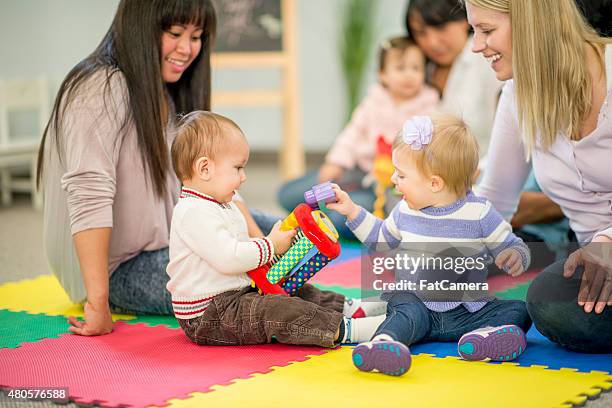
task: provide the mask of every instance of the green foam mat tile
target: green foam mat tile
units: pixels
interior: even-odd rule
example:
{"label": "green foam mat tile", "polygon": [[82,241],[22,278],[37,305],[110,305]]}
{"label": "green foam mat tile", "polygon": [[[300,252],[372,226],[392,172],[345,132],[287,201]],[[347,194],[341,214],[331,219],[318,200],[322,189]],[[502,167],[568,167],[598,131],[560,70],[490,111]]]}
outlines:
{"label": "green foam mat tile", "polygon": [[152,315],[140,315],[135,317],[135,319],[127,320],[122,321],[128,324],[132,324],[143,323],[149,326],[158,326],[162,325],[171,328],[181,328],[177,320],[174,316]]}
{"label": "green foam mat tile", "polygon": [[508,289],[504,291],[495,293],[495,297],[496,296],[501,299],[514,300],[521,300],[525,301],[528,289],[532,282],[528,282],[519,285],[513,288]]}
{"label": "green foam mat tile", "polygon": [[314,283],[313,285],[318,288],[322,290],[328,291],[332,291],[343,295],[348,298],[362,298],[362,290],[359,288],[348,288],[334,285],[330,286]]}
{"label": "green foam mat tile", "polygon": [[24,312],[13,312],[6,310],[0,309],[0,348],[18,348],[22,343],[31,342],[36,342],[46,338],[56,338],[60,335],[68,332],[69,324],[65,316],[51,316],[40,314],[31,314]]}

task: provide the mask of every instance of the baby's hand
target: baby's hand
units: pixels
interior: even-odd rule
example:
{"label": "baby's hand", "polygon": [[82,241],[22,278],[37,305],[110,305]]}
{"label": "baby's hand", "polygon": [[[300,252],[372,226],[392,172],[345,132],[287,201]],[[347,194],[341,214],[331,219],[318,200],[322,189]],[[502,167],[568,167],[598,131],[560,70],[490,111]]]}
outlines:
{"label": "baby's hand", "polygon": [[296,234],[296,230],[284,231],[280,230],[281,221],[277,221],[274,225],[270,233],[267,237],[272,241],[276,255],[284,254],[290,247],[293,239]]}
{"label": "baby's hand", "polygon": [[522,262],[522,258],[520,254],[516,249],[508,248],[504,250],[496,257],[495,262],[498,268],[502,269],[513,277],[516,277],[520,275],[524,272]]}
{"label": "baby's hand", "polygon": [[360,209],[351,199],[348,194],[344,191],[336,184],[332,184],[332,188],[335,194],[337,199],[336,203],[332,203],[326,204],[326,207],[331,210],[335,211],[346,217],[350,221],[357,217],[359,213]]}

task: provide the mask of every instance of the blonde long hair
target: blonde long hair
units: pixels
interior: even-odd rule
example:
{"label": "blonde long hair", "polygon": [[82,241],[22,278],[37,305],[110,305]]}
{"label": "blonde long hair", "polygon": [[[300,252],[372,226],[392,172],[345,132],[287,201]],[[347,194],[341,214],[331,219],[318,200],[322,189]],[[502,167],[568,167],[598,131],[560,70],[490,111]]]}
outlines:
{"label": "blonde long hair", "polygon": [[535,146],[538,131],[540,135],[540,146],[546,150],[552,146],[559,131],[569,136],[570,140],[578,140],[580,136],[580,129],[592,107],[592,81],[586,61],[587,45],[592,47],[597,53],[602,70],[605,76],[604,58],[600,50],[607,44],[612,43],[612,39],[600,37],[581,14],[573,0],[462,0],[478,7],[508,13],[510,17],[512,33],[512,41],[513,75],[516,89],[518,118],[523,130],[527,156],[530,156]]}

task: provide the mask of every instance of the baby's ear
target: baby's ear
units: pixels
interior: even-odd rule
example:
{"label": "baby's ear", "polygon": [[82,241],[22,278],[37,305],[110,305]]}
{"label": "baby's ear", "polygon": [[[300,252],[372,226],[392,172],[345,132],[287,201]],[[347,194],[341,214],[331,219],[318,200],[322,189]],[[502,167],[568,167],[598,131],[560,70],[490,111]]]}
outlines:
{"label": "baby's ear", "polygon": [[442,177],[436,175],[432,175],[430,179],[430,188],[433,193],[436,193],[442,191],[445,187],[445,183]]}
{"label": "baby's ear", "polygon": [[214,164],[212,160],[206,156],[202,156],[195,161],[194,166],[194,173],[200,178],[206,181],[210,180],[212,176],[212,172],[214,171]]}

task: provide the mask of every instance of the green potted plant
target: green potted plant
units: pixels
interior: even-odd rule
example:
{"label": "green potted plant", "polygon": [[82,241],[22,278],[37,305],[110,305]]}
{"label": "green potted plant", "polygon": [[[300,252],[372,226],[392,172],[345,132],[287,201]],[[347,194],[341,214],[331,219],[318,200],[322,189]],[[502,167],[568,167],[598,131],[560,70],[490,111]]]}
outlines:
{"label": "green potted plant", "polygon": [[350,118],[351,113],[358,104],[362,89],[364,73],[369,61],[374,44],[375,32],[375,21],[378,1],[373,0],[345,0],[340,8],[340,29],[338,45],[341,65],[344,77],[347,100],[347,117]]}

